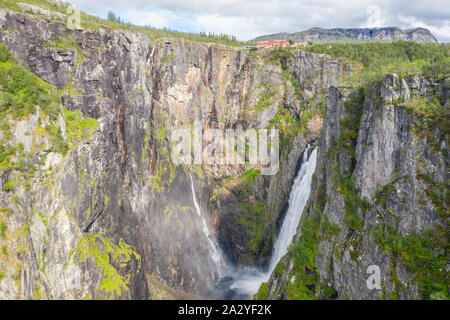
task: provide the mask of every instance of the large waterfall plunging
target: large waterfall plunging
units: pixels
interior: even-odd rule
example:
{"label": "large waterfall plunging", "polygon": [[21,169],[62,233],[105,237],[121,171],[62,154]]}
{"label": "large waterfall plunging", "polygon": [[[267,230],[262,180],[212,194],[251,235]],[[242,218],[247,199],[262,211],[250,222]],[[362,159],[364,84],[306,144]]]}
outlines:
{"label": "large waterfall plunging", "polygon": [[308,157],[309,145],[304,153],[299,171],[294,181],[290,195],[288,204],[288,208],[273,249],[271,261],[269,269],[272,272],[281,258],[286,254],[290,244],[295,236],[302,213],[310,194],[312,177],[316,167],[317,149],[314,149]]}
{"label": "large waterfall plunging", "polygon": [[243,268],[231,270],[228,275],[221,280],[217,286],[217,290],[222,292],[220,298],[229,299],[245,299],[256,293],[262,282],[268,281],[271,274],[279,261],[287,252],[290,244],[295,236],[302,213],[310,194],[312,177],[316,167],[317,151],[317,147],[309,155],[309,145],[304,152],[302,157],[300,166],[293,183],[289,199],[288,206],[284,219],[273,248],[271,260],[267,270],[263,271],[253,268]]}

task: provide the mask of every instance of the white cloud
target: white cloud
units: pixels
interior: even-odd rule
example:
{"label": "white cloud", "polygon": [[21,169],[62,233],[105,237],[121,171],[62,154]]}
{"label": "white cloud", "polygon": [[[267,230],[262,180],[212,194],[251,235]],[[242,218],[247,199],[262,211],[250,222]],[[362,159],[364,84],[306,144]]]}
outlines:
{"label": "white cloud", "polygon": [[169,12],[151,12],[143,11],[131,10],[126,12],[126,16],[121,17],[127,21],[131,21],[135,24],[140,25],[151,26],[157,28],[163,28],[170,24],[170,16],[173,15]]}
{"label": "white cloud", "polygon": [[122,18],[135,24],[149,24],[156,27],[165,27],[193,32],[203,31],[236,35],[238,39],[245,40],[253,38],[260,35],[281,32],[293,32],[300,31],[313,27],[331,28],[335,27],[398,26],[402,28],[411,28],[420,26],[429,28],[440,41],[450,41],[449,25],[450,21],[450,7],[447,0],[349,0],[345,1],[327,0],[197,0],[190,1],[182,0],[95,0],[68,0],[80,6],[85,11],[105,17],[108,11],[113,11]]}
{"label": "white cloud", "polygon": [[240,38],[251,38],[258,34],[258,30],[255,30],[254,23],[249,23],[248,19],[241,17],[222,17],[216,14],[201,14],[196,17],[195,22],[199,29],[204,30],[215,33],[235,34],[239,34]]}

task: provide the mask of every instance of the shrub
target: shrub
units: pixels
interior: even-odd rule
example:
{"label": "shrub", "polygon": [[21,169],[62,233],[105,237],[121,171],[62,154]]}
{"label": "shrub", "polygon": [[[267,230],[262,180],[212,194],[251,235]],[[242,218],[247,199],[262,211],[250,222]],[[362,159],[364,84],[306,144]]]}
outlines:
{"label": "shrub", "polygon": [[41,110],[55,119],[59,111],[58,107],[60,103],[59,97],[57,97],[55,89],[50,85],[46,83],[42,80],[36,77],[27,69],[23,66],[10,54],[6,45],[0,43],[0,113],[11,113],[14,118],[20,118],[29,114],[34,113],[37,105],[41,106]]}
{"label": "shrub", "polygon": [[1,223],[0,221],[0,237],[3,238],[6,236],[7,225],[6,224],[3,220]]}
{"label": "shrub", "polygon": [[9,60],[13,59],[7,47],[4,43],[1,43],[0,46],[0,62],[3,63],[7,62]]}
{"label": "shrub", "polygon": [[428,230],[422,233],[414,232],[407,236],[401,236],[395,227],[391,225],[383,226],[379,225],[372,232],[375,237],[376,242],[383,248],[384,253],[390,255],[395,260],[400,260],[410,270],[415,273],[420,292],[425,299],[434,299],[441,297],[449,298],[447,273],[444,271],[447,263],[448,257],[444,248],[448,247],[448,238],[438,236],[439,232]]}
{"label": "shrub", "polygon": [[17,182],[16,181],[8,180],[3,186],[3,190],[5,191],[9,191],[15,188],[17,184]]}
{"label": "shrub", "polygon": [[52,139],[53,150],[62,154],[66,154],[69,149],[69,147],[67,143],[62,136],[62,133],[61,128],[58,128],[58,129],[55,136]]}

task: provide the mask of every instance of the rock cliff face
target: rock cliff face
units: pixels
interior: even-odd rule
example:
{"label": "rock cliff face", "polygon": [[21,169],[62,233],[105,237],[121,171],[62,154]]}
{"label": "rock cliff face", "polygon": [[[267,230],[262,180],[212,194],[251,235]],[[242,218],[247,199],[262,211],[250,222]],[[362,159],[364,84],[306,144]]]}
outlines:
{"label": "rock cliff face", "polygon": [[[193,202],[189,174],[193,176],[201,211],[228,260],[239,265],[263,265],[269,257],[278,221],[287,199],[298,161],[307,143],[316,140],[320,129],[323,90],[351,72],[352,65],[323,56],[303,52],[288,58],[273,57],[270,51],[255,54],[224,46],[169,39],[153,41],[138,32],[107,29],[69,31],[64,24],[45,17],[0,10],[0,38],[14,56],[25,63],[33,75],[54,86],[55,96],[61,97],[62,105],[57,105],[55,120],[39,110],[20,121],[8,119],[7,124],[11,129],[0,137],[10,146],[22,144],[27,151],[22,155],[34,172],[23,182],[23,172],[12,168],[2,171],[0,196],[1,222],[5,224],[4,236],[0,240],[3,249],[0,283],[0,298],[135,298],[183,298],[205,294],[218,278],[217,270]],[[178,165],[172,161],[171,132],[177,128],[191,129],[197,119],[204,128],[267,128],[274,124],[281,129],[279,174],[272,176],[259,176],[259,169],[246,166]],[[58,129],[58,136],[69,143],[75,120],[82,122],[78,138],[70,143],[68,152],[59,152],[46,132]],[[84,126],[93,122],[90,133]]]}
{"label": "rock cliff face", "polygon": [[[387,75],[383,81],[360,89],[337,87],[339,80],[361,67],[352,62],[297,50],[266,50],[248,51],[221,45],[170,39],[152,40],[140,32],[119,29],[69,30],[60,15],[25,5],[22,13],[0,9],[0,80],[13,84],[0,87],[0,278],[0,299],[63,299],[78,298],[157,299],[206,297],[221,273],[211,251],[211,237],[217,240],[225,264],[265,267],[284,212],[300,157],[309,143],[320,148],[311,194],[290,252],[281,261],[265,287],[267,298],[447,298],[448,168],[448,77],[435,82],[419,76]],[[276,128],[280,131],[279,169],[276,175],[263,175],[261,165],[176,164],[172,155],[174,143],[170,137],[176,128],[195,132],[195,122],[205,134],[209,130]],[[367,288],[367,266],[379,266],[382,289]],[[37,104],[30,106],[20,86],[31,82],[37,87],[32,93]],[[20,101],[7,94],[14,91]]]}
{"label": "rock cliff face", "polygon": [[[448,295],[448,195],[448,99],[449,95],[448,78],[435,82],[417,76],[403,77],[388,74],[382,82],[357,91],[346,88],[329,87],[323,129],[320,139],[318,161],[310,198],[303,215],[293,249],[282,261],[268,283],[267,290],[269,298],[302,298],[306,297],[352,299],[399,299],[444,298]],[[433,117],[414,108],[419,102],[434,101],[430,109],[447,110],[443,122],[439,124]],[[368,285],[368,266],[379,268],[381,280],[379,289]],[[305,258],[304,248],[311,249],[309,256]]]}
{"label": "rock cliff face", "polygon": [[437,43],[436,39],[428,29],[422,28],[417,28],[406,30],[402,30],[396,27],[385,27],[381,28],[335,28],[331,29],[313,28],[301,32],[291,33],[281,33],[262,36],[255,39],[255,41],[266,41],[270,39],[291,39],[295,41],[305,42],[312,41],[326,42],[347,41],[396,41],[398,40],[413,41],[421,43]]}

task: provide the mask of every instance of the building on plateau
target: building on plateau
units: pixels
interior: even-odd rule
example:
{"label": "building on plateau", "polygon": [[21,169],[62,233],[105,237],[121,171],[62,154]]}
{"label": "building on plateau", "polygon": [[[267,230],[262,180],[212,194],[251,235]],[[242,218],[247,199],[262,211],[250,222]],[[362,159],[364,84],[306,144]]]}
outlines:
{"label": "building on plateau", "polygon": [[282,47],[289,46],[289,41],[287,40],[275,40],[271,39],[268,41],[261,41],[257,43],[257,47]]}

